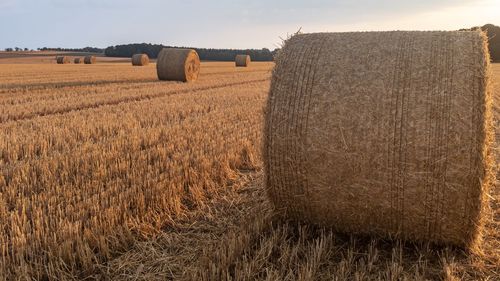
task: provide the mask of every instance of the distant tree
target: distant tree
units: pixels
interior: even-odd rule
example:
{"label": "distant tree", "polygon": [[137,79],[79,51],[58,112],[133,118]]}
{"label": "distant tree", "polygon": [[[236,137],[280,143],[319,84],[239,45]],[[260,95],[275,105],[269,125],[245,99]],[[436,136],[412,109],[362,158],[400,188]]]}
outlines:
{"label": "distant tree", "polygon": [[57,47],[57,48],[46,47],[42,47],[40,48],[36,48],[40,51],[57,51],[76,52],[96,53],[103,53],[105,49],[94,47],[74,48],[61,48]]}
{"label": "distant tree", "polygon": [[13,48],[5,48],[5,51],[8,52],[12,52],[13,50]]}
{"label": "distant tree", "polygon": [[24,51],[29,51],[29,48],[24,48]]}
{"label": "distant tree", "polygon": [[15,47],[15,51],[17,52],[21,50],[21,48],[17,47]]}
{"label": "distant tree", "polygon": [[500,62],[500,27],[492,24],[486,24],[486,25],[479,27],[475,27],[464,29],[460,29],[460,31],[476,30],[480,29],[486,32],[489,40],[489,49],[491,57],[492,62]]}
{"label": "distant tree", "polygon": [[493,62],[500,62],[500,27],[492,24],[487,24],[481,27],[481,29],[487,33],[489,40],[489,44],[490,54]]}
{"label": "distant tree", "polygon": [[280,49],[278,48],[277,48],[272,51],[273,59],[275,57]]}
{"label": "distant tree", "polygon": [[[218,49],[194,48],[197,52],[201,60],[234,61],[236,54],[246,54],[250,55],[253,61],[273,61],[274,54],[268,48],[258,49]],[[106,48],[104,52],[106,56],[113,57],[130,57],[135,54],[144,53],[152,58],[156,58],[159,52],[164,48],[174,48],[171,46],[167,46],[158,44],[142,43],[136,43],[134,44],[130,44],[113,46]]]}

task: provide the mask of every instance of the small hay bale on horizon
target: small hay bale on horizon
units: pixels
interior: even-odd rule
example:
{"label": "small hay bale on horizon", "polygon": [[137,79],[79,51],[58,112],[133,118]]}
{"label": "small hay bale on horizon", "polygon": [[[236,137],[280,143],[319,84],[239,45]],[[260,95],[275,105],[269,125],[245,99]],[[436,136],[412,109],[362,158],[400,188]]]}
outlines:
{"label": "small hay bale on horizon", "polygon": [[85,56],[84,61],[85,64],[95,64],[96,62],[96,58],[95,56],[87,55],[89,56]]}
{"label": "small hay bale on horizon", "polygon": [[157,63],[157,73],[159,80],[176,81],[190,82],[197,80],[200,69],[200,60],[196,51],[191,49],[165,48],[159,52]]}
{"label": "small hay bale on horizon", "polygon": [[57,56],[56,59],[57,64],[69,64],[70,62],[70,58],[66,56]]}
{"label": "small hay bale on horizon", "polygon": [[278,55],[272,78],[265,119],[264,148],[263,152],[267,193],[277,211],[292,219],[330,227],[345,233],[364,234],[462,246],[474,252],[480,249],[481,234],[487,215],[488,191],[494,179],[492,104],[492,90],[490,78],[490,62],[485,33],[478,32],[444,32],[395,31],[391,32],[364,32],[301,34],[290,38]]}
{"label": "small hay bale on horizon", "polygon": [[134,54],[132,57],[132,65],[135,66],[145,66],[149,64],[149,58],[147,54]]}
{"label": "small hay bale on horizon", "polygon": [[77,58],[74,58],[74,62],[75,64],[79,64],[83,63],[84,59],[79,57],[75,57]]}
{"label": "small hay bale on horizon", "polygon": [[250,55],[246,55],[238,54],[240,55],[236,55],[235,59],[235,63],[236,67],[247,67],[249,66],[251,62],[251,58]]}

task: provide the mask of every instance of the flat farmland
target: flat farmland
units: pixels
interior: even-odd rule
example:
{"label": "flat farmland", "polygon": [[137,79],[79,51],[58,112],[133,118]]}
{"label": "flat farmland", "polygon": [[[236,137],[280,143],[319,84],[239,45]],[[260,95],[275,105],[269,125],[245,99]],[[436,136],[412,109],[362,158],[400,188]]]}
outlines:
{"label": "flat farmland", "polygon": [[257,163],[253,156],[259,152],[263,108],[269,82],[271,64],[257,62],[252,68],[236,70],[232,63],[204,63],[200,81],[190,84],[157,81],[155,65],[135,68],[127,64],[71,65],[1,65],[0,70],[0,215],[0,276],[7,279],[15,277],[23,279],[60,279],[91,270],[96,263],[112,256],[119,249],[127,248],[137,236],[146,236],[172,223],[175,217],[204,204],[205,198],[213,196],[237,179],[239,169],[252,169]]}
{"label": "flat farmland", "polygon": [[[235,68],[232,62],[202,62],[199,80],[193,83],[157,81],[155,63],[142,67],[133,67],[128,63],[100,63],[93,65],[28,64],[23,57],[23,64],[10,64],[15,58],[9,58],[9,63],[0,64],[0,280],[409,280],[500,280],[500,193],[496,187],[491,193],[491,214],[486,229],[483,253],[471,256],[458,249],[425,244],[369,238],[336,233],[328,229],[294,224],[275,216],[264,192],[261,154],[263,118],[273,64],[253,62],[249,68]],[[500,81],[500,64],[492,66],[495,80]],[[499,100],[495,94],[495,123],[500,113],[496,106]],[[494,87],[500,94],[500,83]]]}

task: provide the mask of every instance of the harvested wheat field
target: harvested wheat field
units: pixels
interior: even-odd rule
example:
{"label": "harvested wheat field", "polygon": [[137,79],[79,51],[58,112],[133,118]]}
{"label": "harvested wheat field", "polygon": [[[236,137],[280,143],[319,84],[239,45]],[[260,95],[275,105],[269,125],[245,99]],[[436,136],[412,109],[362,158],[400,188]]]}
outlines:
{"label": "harvested wheat field", "polygon": [[[198,80],[192,83],[158,81],[155,62],[140,68],[131,67],[130,60],[122,63],[101,63],[84,67],[78,65],[28,64],[0,64],[0,280],[500,280],[500,191],[492,187],[482,250],[470,255],[459,248],[335,233],[331,229],[293,223],[273,214],[263,183],[261,147],[264,127],[264,110],[270,86],[272,63],[253,62],[249,68],[234,68],[234,62],[202,62]],[[493,65],[493,77],[500,82],[500,65]],[[500,84],[495,84],[495,105],[499,103]],[[495,122],[500,113],[495,106]]]}

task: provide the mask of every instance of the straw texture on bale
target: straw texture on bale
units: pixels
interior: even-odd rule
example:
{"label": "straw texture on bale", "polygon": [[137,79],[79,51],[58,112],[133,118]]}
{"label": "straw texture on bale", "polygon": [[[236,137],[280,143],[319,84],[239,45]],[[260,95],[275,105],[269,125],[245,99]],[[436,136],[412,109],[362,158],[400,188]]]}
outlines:
{"label": "straw texture on bale", "polygon": [[149,64],[149,58],[147,54],[136,54],[132,56],[132,65],[135,66],[144,66]]}
{"label": "straw texture on bale", "polygon": [[250,55],[237,55],[235,59],[235,60],[236,67],[247,67],[249,66],[251,62],[251,58]]}
{"label": "straw texture on bale", "polygon": [[94,56],[85,56],[84,61],[85,64],[95,64],[96,62],[96,57]]}
{"label": "straw texture on bale", "polygon": [[58,56],[56,59],[57,64],[69,64],[70,62],[70,58],[66,56]]}
{"label": "straw texture on bale", "polygon": [[196,51],[191,49],[164,48],[159,53],[157,61],[157,75],[160,80],[182,81],[186,82],[195,81],[198,77],[200,66],[200,62],[199,57]]}
{"label": "straw texture on bale", "polygon": [[264,154],[267,192],[277,210],[292,219],[332,227],[340,232],[369,234],[463,246],[472,250],[478,249],[487,201],[487,191],[493,180],[491,93],[489,78],[489,55],[484,33],[479,32],[394,32],[326,33],[296,35],[288,40],[278,56],[273,76],[266,114]]}
{"label": "straw texture on bale", "polygon": [[80,64],[83,63],[83,59],[78,57],[74,59],[74,63],[76,64]]}

